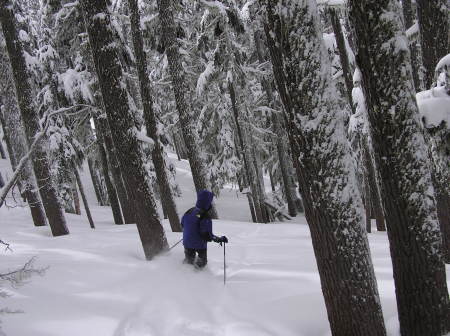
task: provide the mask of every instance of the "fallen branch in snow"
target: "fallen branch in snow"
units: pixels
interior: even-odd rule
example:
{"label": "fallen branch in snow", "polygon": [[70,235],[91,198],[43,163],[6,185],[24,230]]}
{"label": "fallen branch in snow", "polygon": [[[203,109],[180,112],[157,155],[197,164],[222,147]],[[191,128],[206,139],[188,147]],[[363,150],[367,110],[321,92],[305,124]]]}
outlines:
{"label": "fallen branch in snow", "polygon": [[6,273],[0,273],[0,281],[8,282],[12,287],[16,288],[24,284],[31,276],[36,275],[42,276],[48,268],[35,268],[34,263],[37,257],[33,257],[28,261],[19,269]]}
{"label": "fallen branch in snow", "polygon": [[1,244],[6,246],[5,251],[6,251],[10,250],[12,253],[12,249],[10,248],[10,244],[5,242],[4,241],[0,239],[0,244]]}
{"label": "fallen branch in snow", "polygon": [[25,156],[20,160],[14,173],[10,180],[6,184],[0,191],[0,207],[3,205],[7,195],[11,188],[13,187],[25,165],[35,150],[37,146],[40,141],[45,135],[46,129],[38,133],[29,150]]}

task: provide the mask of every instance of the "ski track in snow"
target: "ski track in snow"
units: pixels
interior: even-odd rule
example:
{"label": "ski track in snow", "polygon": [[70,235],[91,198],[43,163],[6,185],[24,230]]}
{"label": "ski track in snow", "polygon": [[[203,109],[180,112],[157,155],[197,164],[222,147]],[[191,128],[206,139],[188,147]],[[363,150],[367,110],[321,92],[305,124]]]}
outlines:
{"label": "ski track in snow", "polygon": [[[330,332],[309,232],[304,217],[300,216],[292,222],[269,224],[251,224],[246,198],[231,189],[224,190],[216,202],[222,220],[214,221],[215,234],[226,234],[231,241],[227,246],[227,284],[223,285],[223,248],[216,244],[209,244],[207,269],[198,272],[190,266],[182,264],[183,249],[181,244],[150,262],[145,261],[135,225],[114,226],[110,208],[95,206],[93,188],[85,170],[83,177],[97,229],[91,231],[85,216],[67,215],[70,236],[52,238],[48,227],[34,228],[27,208],[0,208],[1,239],[10,243],[13,251],[0,250],[3,271],[21,267],[31,256],[37,256],[36,266],[49,267],[44,276],[32,278],[21,288],[6,288],[10,297],[2,300],[2,306],[23,310],[23,314],[2,315],[2,327],[9,336],[199,336],[329,336]],[[376,232],[369,235],[371,248],[384,314],[389,335],[399,335],[392,270],[386,233]],[[189,174],[178,174],[177,179],[184,194],[177,201],[180,214],[193,205],[195,194]],[[168,221],[163,221],[170,245],[180,240],[180,233],[171,233]],[[174,160],[179,172],[188,171],[188,162]],[[0,159],[0,170],[10,176],[9,163]]]}

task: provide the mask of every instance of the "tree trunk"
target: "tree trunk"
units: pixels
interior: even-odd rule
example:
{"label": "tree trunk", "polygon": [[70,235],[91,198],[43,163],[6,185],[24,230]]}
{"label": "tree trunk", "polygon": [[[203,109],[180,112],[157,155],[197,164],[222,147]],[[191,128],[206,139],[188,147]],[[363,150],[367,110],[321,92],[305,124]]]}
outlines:
{"label": "tree trunk", "polygon": [[136,61],[142,101],[143,105],[144,117],[148,136],[152,138],[154,142],[152,152],[152,158],[155,169],[162,205],[164,212],[168,217],[173,232],[183,232],[178,215],[175,202],[168,179],[164,156],[163,148],[160,142],[157,129],[157,121],[153,107],[153,101],[151,95],[146,62],[146,58],[143,47],[143,39],[140,27],[140,18],[137,0],[128,0],[131,18],[131,28]]}
{"label": "tree trunk", "polygon": [[155,201],[148,182],[148,177],[145,167],[140,143],[137,137],[137,131],[130,111],[127,93],[125,89],[122,68],[119,61],[117,47],[113,39],[113,32],[106,2],[101,2],[94,0],[81,0],[83,14],[98,78],[105,108],[121,167],[128,195],[133,203],[138,231],[140,236],[146,258],[150,259],[162,251],[168,248],[166,237],[158,216]]}
{"label": "tree trunk", "polygon": [[[90,86],[93,93],[94,103],[96,109],[93,114],[93,120],[97,136],[104,145],[107,156],[108,169],[111,173],[113,185],[117,193],[122,213],[120,217],[123,215],[123,223],[128,224],[136,223],[134,213],[133,206],[129,198],[125,187],[119,162],[117,158],[115,146],[112,137],[110,129],[105,113],[105,108],[101,91],[99,86],[98,79],[95,73],[95,63],[90,48],[84,49],[83,57],[85,57],[88,69],[93,75],[92,81]],[[115,205],[116,210],[113,209],[116,224],[122,224],[122,221],[119,219],[117,205]]]}
{"label": "tree trunk", "polygon": [[6,155],[3,144],[1,137],[0,139],[0,157],[1,159],[5,159],[7,158]]}
{"label": "tree trunk", "polygon": [[[124,222],[126,224],[136,223],[134,212],[133,205],[125,187],[124,180],[122,176],[122,173],[119,162],[117,158],[117,152],[112,137],[107,120],[102,117],[94,117],[94,121],[96,129],[103,139],[104,139],[105,147],[108,157],[109,167],[111,171],[114,183],[120,203],[122,211]],[[102,102],[100,106],[104,106]]]}
{"label": "tree trunk", "polygon": [[[274,112],[272,115],[272,119],[273,131],[276,136],[276,145],[277,151],[283,183],[284,192],[288,206],[288,211],[290,216],[295,217],[297,214],[297,207],[295,203],[295,197],[294,197],[292,181],[289,175],[289,162],[288,151],[285,145],[285,139],[282,118],[281,116]],[[268,99],[269,106],[273,107],[275,100],[274,101],[272,86],[266,78],[262,78],[261,82]],[[254,35],[255,45],[259,61],[262,65],[265,61],[262,50],[262,43],[260,34],[257,31]]]}
{"label": "tree trunk", "polygon": [[433,166],[431,171],[436,200],[437,213],[443,239],[444,258],[446,263],[450,263],[450,190],[448,186],[450,179],[450,158],[448,154],[449,134],[445,122],[438,127],[427,129],[427,138],[429,146],[430,156],[432,160]]}
{"label": "tree trunk", "polygon": [[377,231],[386,231],[385,222],[381,200],[381,196],[378,185],[377,180],[375,167],[372,159],[370,147],[368,143],[368,135],[363,133],[363,150],[365,157],[365,165],[366,173],[368,174],[367,178],[369,183],[368,187],[370,191],[371,204],[369,205],[372,209],[372,217],[375,216],[376,221]]}
{"label": "tree trunk", "polygon": [[[168,0],[158,0],[159,16],[163,39],[165,43],[165,49],[168,61],[169,70],[172,80],[172,87],[174,92],[177,109],[178,111],[182,134],[187,148],[187,152],[195,187],[197,192],[203,189],[210,189],[210,184],[207,178],[205,165],[203,161],[201,150],[198,144],[198,140],[191,123],[192,118],[190,110],[191,107],[188,101],[189,90],[185,80],[185,73],[181,61],[181,56],[178,49],[178,44],[176,34],[176,28],[173,11],[172,1]],[[212,218],[217,218],[217,212],[214,206],[209,212]]]}
{"label": "tree trunk", "polygon": [[[20,113],[16,99],[13,85],[11,80],[12,76],[10,65],[4,50],[1,47],[0,54],[0,82],[1,92],[3,96],[3,108],[0,107],[0,122],[3,127],[3,131],[11,165],[13,171],[16,170],[18,162],[27,152],[25,136],[23,130],[21,120]],[[21,180],[18,184],[20,189],[24,194],[28,203],[32,217],[35,226],[43,226],[47,225],[47,220],[40,196],[37,190],[36,180],[30,162],[27,162],[21,174]]]}
{"label": "tree trunk", "polygon": [[331,79],[331,65],[324,45],[315,1],[303,0],[295,2],[280,0],[260,0],[267,10],[267,20],[265,27],[275,78],[289,121],[289,130],[297,152],[299,169],[297,170],[300,188],[305,208],[305,215],[309,225],[332,335],[386,335],[376,282],[366,232],[364,228],[361,197],[356,187],[355,169],[351,164],[350,149],[344,134],[345,103],[341,101]]}
{"label": "tree trunk", "polygon": [[248,142],[246,139],[247,138],[243,132],[243,128],[241,125],[242,118],[240,117],[236,102],[236,97],[233,83],[229,80],[228,85],[235,123],[236,125],[238,139],[242,158],[243,157],[245,174],[251,193],[247,193],[247,197],[249,198],[249,203],[250,211],[252,207],[255,215],[255,222],[260,223],[264,223],[261,204],[259,200],[259,191],[258,187],[257,182],[256,172]]}
{"label": "tree trunk", "polygon": [[102,188],[101,184],[100,179],[97,173],[97,169],[93,158],[92,157],[88,157],[87,162],[88,160],[88,166],[91,178],[91,179],[94,189],[97,201],[100,206],[104,206],[105,205],[103,197]]}
{"label": "tree trunk", "polygon": [[72,191],[74,203],[75,210],[75,214],[80,215],[81,215],[81,211],[80,200],[78,194],[77,188],[75,183],[79,182],[77,181],[75,181],[75,182],[73,185]]}
{"label": "tree trunk", "polygon": [[108,161],[106,151],[104,145],[104,140],[100,132],[97,132],[99,153],[104,177],[105,177],[105,182],[109,200],[111,207],[115,224],[123,224],[122,211],[121,213],[120,205],[116,190],[113,184],[109,175]]}
{"label": "tree trunk", "polygon": [[95,227],[91,214],[87,199],[85,193],[78,170],[74,163],[73,165],[73,169],[76,180],[82,199],[83,203],[90,225],[91,229],[95,229]]}
{"label": "tree trunk", "polygon": [[441,58],[445,56],[449,53],[449,24],[448,17],[450,9],[447,0],[417,0],[417,10],[422,53],[422,62],[425,69],[425,88],[431,88],[433,81],[434,83],[435,68]]}
{"label": "tree trunk", "polygon": [[[25,60],[22,48],[15,25],[15,18],[12,8],[11,0],[0,0],[0,18],[15,82],[17,98],[27,138],[29,144],[31,144],[37,133],[42,131],[39,121],[39,117],[36,112],[32,100],[33,95],[29,82]],[[55,188],[53,184],[48,157],[44,147],[47,138],[45,137],[37,147],[33,155],[33,166],[45,210],[53,236],[58,236],[70,233],[67,228],[63,210],[59,202]]]}
{"label": "tree trunk", "polygon": [[438,336],[447,333],[450,319],[449,299],[447,289],[445,269],[442,256],[442,245],[440,229],[437,223],[436,208],[433,200],[432,187],[427,151],[415,99],[411,72],[409,48],[399,47],[399,41],[406,39],[398,5],[395,0],[383,0],[375,2],[368,0],[348,0],[350,18],[356,35],[357,62],[362,74],[364,94],[367,100],[368,114],[376,164],[381,182],[381,190],[393,267],[401,334]]}
{"label": "tree trunk", "polygon": [[[422,89],[419,73],[420,69],[420,63],[418,57],[417,42],[413,40],[414,41],[410,41],[410,45],[409,45],[411,56],[412,75],[415,89],[416,92],[421,91]],[[414,25],[415,13],[412,8],[411,0],[402,0],[403,14],[405,22],[405,28],[406,30],[410,28]]]}
{"label": "tree trunk", "polygon": [[349,60],[345,43],[345,38],[343,33],[341,24],[339,16],[335,9],[331,8],[330,7],[329,12],[331,21],[336,41],[338,51],[342,68],[347,95],[347,99],[353,111],[354,109],[352,96],[353,82],[353,72]]}

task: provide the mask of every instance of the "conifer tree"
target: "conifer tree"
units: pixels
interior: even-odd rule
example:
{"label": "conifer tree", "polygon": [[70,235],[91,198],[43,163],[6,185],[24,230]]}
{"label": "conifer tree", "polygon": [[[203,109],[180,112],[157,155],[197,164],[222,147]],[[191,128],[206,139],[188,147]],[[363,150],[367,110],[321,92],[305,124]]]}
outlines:
{"label": "conifer tree", "polygon": [[344,129],[345,105],[341,100],[331,80],[331,66],[323,42],[315,0],[304,0],[295,2],[283,0],[273,1],[259,1],[265,8],[265,29],[278,90],[282,99],[289,122],[289,131],[298,151],[299,183],[305,210],[305,215],[309,225],[324,297],[331,329],[333,335],[382,335],[386,334],[366,232],[363,225],[362,202],[356,187],[355,173]]}
{"label": "conifer tree", "polygon": [[117,43],[114,39],[110,15],[105,1],[89,0],[81,0],[85,24],[101,90],[104,104],[121,168],[128,195],[133,203],[133,207],[136,217],[136,222],[146,258],[150,259],[168,247],[164,231],[159,220],[154,199],[149,183],[143,160],[141,146],[138,139],[137,129],[130,111],[129,103],[121,65],[119,60]]}
{"label": "conifer tree", "polygon": [[372,1],[362,0],[348,0],[350,18],[355,34],[358,66],[361,70],[364,95],[367,101],[370,130],[380,182],[393,267],[401,335],[443,335],[447,332],[450,319],[449,300],[442,251],[442,240],[437,218],[426,144],[419,118],[411,72],[410,55],[397,1],[393,0]]}
{"label": "conifer tree", "polygon": [[[30,145],[38,133],[43,131],[39,122],[39,118],[35,107],[32,100],[32,90],[30,84],[23,50],[16,26],[13,9],[14,7],[11,0],[0,0],[0,19],[13,74],[16,90],[16,94],[28,143]],[[64,235],[69,233],[66,224],[65,218],[53,183],[48,156],[44,147],[46,143],[45,137],[37,147],[33,155],[33,166],[48,221],[54,236]]]}

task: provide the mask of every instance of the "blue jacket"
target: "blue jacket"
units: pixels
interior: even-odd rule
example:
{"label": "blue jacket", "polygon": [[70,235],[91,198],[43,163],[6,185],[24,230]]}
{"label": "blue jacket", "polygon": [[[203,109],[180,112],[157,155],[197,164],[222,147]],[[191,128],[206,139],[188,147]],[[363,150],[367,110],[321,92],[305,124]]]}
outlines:
{"label": "blue jacket", "polygon": [[197,249],[207,249],[207,242],[212,240],[213,236],[212,229],[212,222],[207,212],[211,207],[213,195],[210,191],[204,190],[198,192],[196,206],[186,212],[182,218],[181,223],[183,227],[183,243],[186,248]]}

